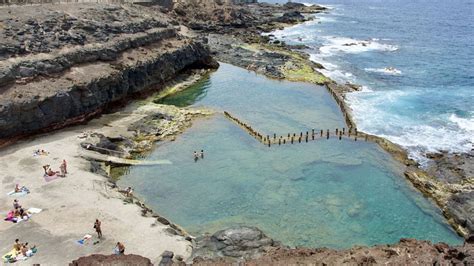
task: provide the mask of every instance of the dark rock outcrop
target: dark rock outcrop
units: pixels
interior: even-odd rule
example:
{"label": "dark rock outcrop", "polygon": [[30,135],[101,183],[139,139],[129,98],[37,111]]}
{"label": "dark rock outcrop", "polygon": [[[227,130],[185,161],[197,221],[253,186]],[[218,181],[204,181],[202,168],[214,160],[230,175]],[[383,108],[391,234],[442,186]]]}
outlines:
{"label": "dark rock outcrop", "polygon": [[[198,68],[216,68],[218,64],[210,56],[209,50],[203,45],[179,35],[167,16],[158,9],[146,8],[137,5],[83,4],[45,5],[40,8],[22,7],[7,7],[0,9],[0,35],[5,36],[0,41],[0,133],[0,144],[9,143],[20,137],[31,134],[45,132],[84,121],[99,114],[115,104],[121,104],[133,97],[140,96],[150,90],[159,90],[162,84],[185,70]],[[14,20],[10,17],[12,11],[18,14]]]}
{"label": "dark rock outcrop", "polygon": [[224,257],[230,257],[238,259],[243,259],[252,258],[258,256],[268,248],[278,246],[279,244],[275,242],[270,238],[265,235],[262,231],[255,227],[246,227],[242,226],[219,231],[211,236],[204,236],[196,239],[196,247],[193,252],[193,257],[207,258]]}
{"label": "dark rock outcrop", "polygon": [[447,208],[451,215],[456,221],[459,224],[468,230],[470,234],[474,233],[474,190],[469,192],[462,192],[455,194],[449,198],[447,205]]}
{"label": "dark rock outcrop", "polygon": [[113,255],[108,255],[94,254],[89,256],[79,258],[79,259],[75,260],[70,263],[71,266],[127,266],[131,265],[140,266],[152,266],[151,260],[147,258],[137,255],[132,254],[126,255],[119,255],[121,256]]}
{"label": "dark rock outcrop", "polygon": [[159,261],[159,266],[163,266],[172,265],[173,261],[174,253],[170,251],[164,251],[161,255],[162,258],[160,262]]}
{"label": "dark rock outcrop", "polygon": [[[132,65],[110,70],[110,66],[107,67],[108,72],[100,76],[93,77],[89,80],[82,80],[78,82],[70,82],[66,76],[64,83],[69,83],[58,87],[57,91],[42,95],[28,88],[28,85],[37,88],[34,84],[27,84],[22,88],[15,91],[17,98],[8,97],[0,98],[0,139],[5,139],[15,136],[29,134],[45,130],[47,131],[83,120],[101,112],[111,104],[144,92],[154,84],[160,84],[173,77],[180,72],[190,67],[214,67],[213,62],[209,56],[209,51],[199,43],[183,43],[182,46],[167,52],[154,55],[150,54],[138,60]],[[55,84],[49,84],[44,86],[58,86],[61,82],[56,81]],[[22,89],[26,90],[25,94],[18,94]],[[28,91],[32,93],[27,95]]]}
{"label": "dark rock outcrop", "polygon": [[305,20],[305,17],[298,11],[290,11],[292,12],[288,12],[284,13],[280,18],[279,16],[277,20],[278,22],[287,23],[295,23],[300,22]]}
{"label": "dark rock outcrop", "polygon": [[370,247],[354,247],[350,249],[342,250],[338,250],[326,248],[296,248],[292,249],[280,246],[275,247],[271,246],[266,248],[264,252],[254,253],[253,257],[241,258],[237,258],[233,256],[224,256],[220,254],[216,256],[201,257],[194,257],[193,262],[194,265],[229,265],[237,262],[241,265],[352,265],[411,265],[415,264],[420,265],[473,265],[474,259],[474,237],[467,239],[465,244],[461,246],[450,246],[444,243],[433,244],[428,241],[424,241],[412,239],[401,239],[399,243],[391,245],[381,245]]}

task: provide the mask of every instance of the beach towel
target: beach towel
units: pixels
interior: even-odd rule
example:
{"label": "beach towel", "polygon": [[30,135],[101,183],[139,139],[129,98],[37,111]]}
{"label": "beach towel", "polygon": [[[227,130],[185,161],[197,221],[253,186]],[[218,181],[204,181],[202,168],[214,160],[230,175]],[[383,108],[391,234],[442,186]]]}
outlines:
{"label": "beach towel", "polygon": [[92,236],[88,234],[85,234],[83,238],[77,241],[77,243],[79,243],[81,245],[85,244],[86,241],[92,238]]}
{"label": "beach towel", "polygon": [[9,196],[16,196],[14,197],[24,196],[28,194],[29,193],[25,191],[15,192],[14,190],[6,194]]}
{"label": "beach towel", "polygon": [[41,212],[42,210],[43,209],[35,208],[29,208],[28,210],[27,208],[27,213],[29,213],[29,214],[22,217],[23,218],[18,217],[14,217],[14,212],[12,211],[9,212],[4,220],[6,221],[10,221],[14,223],[20,223],[20,222],[29,220],[33,214],[37,214]]}
{"label": "beach towel", "polygon": [[57,174],[53,174],[55,175],[50,176],[46,174],[45,173],[44,178],[46,182],[50,182],[51,181],[59,178],[60,176]]}
{"label": "beach towel", "polygon": [[15,262],[16,260],[16,258],[19,252],[18,252],[14,249],[11,250],[11,251],[7,253],[3,256],[2,255],[2,259],[4,263]]}
{"label": "beach towel", "polygon": [[10,192],[6,194],[10,196],[15,196],[15,197],[27,195],[29,193],[30,193],[29,189],[23,186],[24,187],[22,187],[20,192],[15,192],[15,190],[10,191]]}
{"label": "beach towel", "polygon": [[32,214],[36,214],[41,212],[42,210],[42,209],[31,207],[33,208],[30,208],[26,211]]}

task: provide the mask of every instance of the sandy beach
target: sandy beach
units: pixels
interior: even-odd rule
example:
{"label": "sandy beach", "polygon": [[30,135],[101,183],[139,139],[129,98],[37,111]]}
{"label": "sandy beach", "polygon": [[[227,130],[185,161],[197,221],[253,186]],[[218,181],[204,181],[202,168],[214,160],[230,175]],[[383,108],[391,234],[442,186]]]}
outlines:
{"label": "sandy beach", "polygon": [[[30,246],[36,245],[38,252],[23,263],[29,265],[36,263],[44,265],[65,265],[82,256],[93,254],[112,254],[116,243],[120,240],[126,247],[125,254],[137,254],[151,259],[153,263],[159,262],[161,254],[166,250],[172,251],[175,255],[180,255],[185,259],[189,257],[192,250],[191,243],[182,236],[171,234],[163,231],[169,227],[157,222],[156,218],[141,216],[141,207],[124,201],[125,195],[112,188],[112,184],[104,177],[90,172],[90,162],[78,155],[82,153],[80,143],[85,140],[78,137],[85,131],[113,135],[127,134],[126,126],[154,109],[146,106],[139,110],[147,110],[141,114],[126,115],[122,112],[106,115],[101,118],[93,120],[84,126],[79,126],[25,140],[2,150],[0,154],[0,164],[4,170],[1,176],[2,182],[0,190],[0,212],[4,219],[13,206],[13,200],[17,199],[26,210],[31,207],[43,209],[40,213],[34,214],[29,220],[16,223],[1,220],[0,227],[1,240],[0,249],[2,256],[11,250],[14,242],[18,238],[22,242],[28,242]],[[63,158],[68,162],[67,177],[45,182],[42,165],[49,164],[54,171],[58,170]],[[27,187],[32,193],[18,197],[6,195],[14,189],[16,183]],[[96,218],[102,222],[103,239],[94,244],[98,239],[93,226]],[[87,234],[94,236],[83,245],[76,243]],[[40,149],[47,151],[48,155],[33,156],[33,151]]]}

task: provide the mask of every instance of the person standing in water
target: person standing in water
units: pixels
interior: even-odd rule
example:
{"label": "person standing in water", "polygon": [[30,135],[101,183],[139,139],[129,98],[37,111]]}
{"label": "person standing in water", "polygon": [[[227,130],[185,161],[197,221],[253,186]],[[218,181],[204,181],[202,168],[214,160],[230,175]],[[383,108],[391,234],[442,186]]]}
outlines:
{"label": "person standing in water", "polygon": [[204,159],[204,152],[205,151],[201,150],[200,155],[201,159]]}
{"label": "person standing in water", "polygon": [[197,152],[195,150],[194,153],[194,160],[196,163],[199,158],[199,156]]}

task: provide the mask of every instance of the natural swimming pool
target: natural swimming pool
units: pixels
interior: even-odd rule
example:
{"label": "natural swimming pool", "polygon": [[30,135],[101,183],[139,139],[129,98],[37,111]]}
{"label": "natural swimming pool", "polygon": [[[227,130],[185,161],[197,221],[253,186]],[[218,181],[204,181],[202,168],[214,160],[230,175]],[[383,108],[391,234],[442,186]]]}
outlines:
{"label": "natural swimming pool", "polygon": [[[215,231],[237,224],[257,226],[273,238],[291,246],[321,246],[344,248],[356,245],[368,245],[397,242],[401,237],[407,237],[458,244],[461,240],[445,221],[437,208],[417,191],[405,180],[398,164],[374,143],[361,141],[331,139],[291,145],[267,147],[258,142],[239,127],[219,114],[224,110],[229,111],[262,132],[281,135],[312,129],[342,128],[344,124],[341,112],[324,88],[309,84],[271,80],[223,63],[219,70],[203,81],[182,92],[164,99],[164,103],[182,106],[209,106],[219,113],[208,119],[201,120],[174,141],[161,144],[150,154],[148,159],[170,159],[174,164],[151,167],[134,167],[120,181],[121,185],[134,187],[137,195],[142,198],[157,212],[183,227],[192,234]],[[205,159],[194,162],[192,156],[193,150],[205,149]]]}

